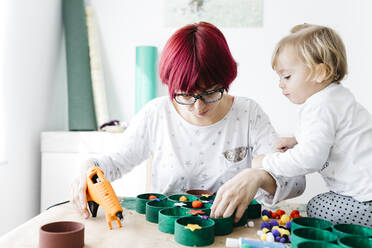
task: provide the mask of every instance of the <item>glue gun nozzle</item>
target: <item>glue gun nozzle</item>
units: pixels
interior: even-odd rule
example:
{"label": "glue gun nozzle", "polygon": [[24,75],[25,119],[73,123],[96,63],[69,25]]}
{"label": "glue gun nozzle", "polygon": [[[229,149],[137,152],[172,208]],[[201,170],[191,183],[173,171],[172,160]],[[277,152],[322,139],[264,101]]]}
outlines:
{"label": "glue gun nozzle", "polygon": [[122,222],[123,218],[122,211],[121,213],[120,211],[116,213],[116,215]]}

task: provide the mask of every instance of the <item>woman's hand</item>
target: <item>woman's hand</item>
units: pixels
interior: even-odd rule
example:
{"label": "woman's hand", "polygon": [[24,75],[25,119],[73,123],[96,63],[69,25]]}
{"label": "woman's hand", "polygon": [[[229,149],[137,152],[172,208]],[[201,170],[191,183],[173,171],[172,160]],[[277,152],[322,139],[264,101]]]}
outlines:
{"label": "woman's hand", "polygon": [[288,149],[292,149],[296,144],[297,146],[297,142],[296,138],[292,137],[285,137],[278,139],[278,141],[276,143],[276,151],[279,152],[284,152],[288,150]]}
{"label": "woman's hand", "polygon": [[243,215],[246,209],[256,194],[259,188],[264,188],[268,192],[274,194],[276,190],[276,183],[269,173],[261,169],[247,168],[238,174],[221,186],[217,193],[215,200],[211,209],[211,218],[225,217],[224,218],[231,216],[235,213],[235,217],[234,221],[238,222]]}
{"label": "woman's hand", "polygon": [[72,183],[71,186],[71,203],[84,218],[88,218],[90,216],[89,212],[87,208],[86,193],[87,184],[86,183],[87,173],[90,168],[95,166],[97,165],[93,162],[95,161],[88,160],[84,162],[83,162],[76,177]]}

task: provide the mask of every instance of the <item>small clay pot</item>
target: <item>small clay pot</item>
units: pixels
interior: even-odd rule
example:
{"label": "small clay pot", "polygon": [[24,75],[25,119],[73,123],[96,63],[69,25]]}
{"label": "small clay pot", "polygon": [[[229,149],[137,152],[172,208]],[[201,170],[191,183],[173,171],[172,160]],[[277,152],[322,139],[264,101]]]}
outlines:
{"label": "small clay pot", "polygon": [[84,245],[84,226],[82,223],[70,221],[62,221],[60,222],[55,222],[46,224],[41,227],[39,233],[39,248],[65,248],[67,247],[72,248],[82,248]]}

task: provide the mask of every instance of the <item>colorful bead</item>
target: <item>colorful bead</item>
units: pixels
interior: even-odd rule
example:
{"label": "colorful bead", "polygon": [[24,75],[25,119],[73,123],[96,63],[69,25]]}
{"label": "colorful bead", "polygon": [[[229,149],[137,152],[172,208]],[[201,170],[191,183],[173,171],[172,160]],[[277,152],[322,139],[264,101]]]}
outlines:
{"label": "colorful bead", "polygon": [[263,216],[262,217],[263,222],[264,221],[268,221],[269,217],[265,215]]}
{"label": "colorful bead", "polygon": [[159,199],[154,195],[150,195],[149,198],[149,200]]}
{"label": "colorful bead", "polygon": [[250,221],[246,224],[248,224],[248,226],[252,228],[253,226],[254,228],[254,222],[252,221]]}
{"label": "colorful bead", "polygon": [[182,195],[179,199],[179,201],[183,202],[188,201],[187,197],[183,196]]}
{"label": "colorful bead", "polygon": [[262,222],[261,225],[261,227],[259,228],[263,229],[264,228],[271,229],[271,227],[270,223],[266,222]]}
{"label": "colorful bead", "polygon": [[196,200],[192,202],[192,207],[195,208],[201,208],[203,205],[201,201]]}

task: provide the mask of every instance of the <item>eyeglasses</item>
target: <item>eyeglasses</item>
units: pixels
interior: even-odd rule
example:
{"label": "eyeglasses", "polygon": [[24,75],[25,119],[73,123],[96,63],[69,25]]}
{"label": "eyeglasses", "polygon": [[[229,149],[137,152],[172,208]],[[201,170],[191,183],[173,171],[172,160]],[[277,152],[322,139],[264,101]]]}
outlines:
{"label": "eyeglasses", "polygon": [[206,103],[211,103],[216,102],[222,99],[224,88],[221,88],[201,93],[196,95],[190,94],[175,94],[174,98],[177,103],[184,105],[191,105],[193,104],[199,99]]}

